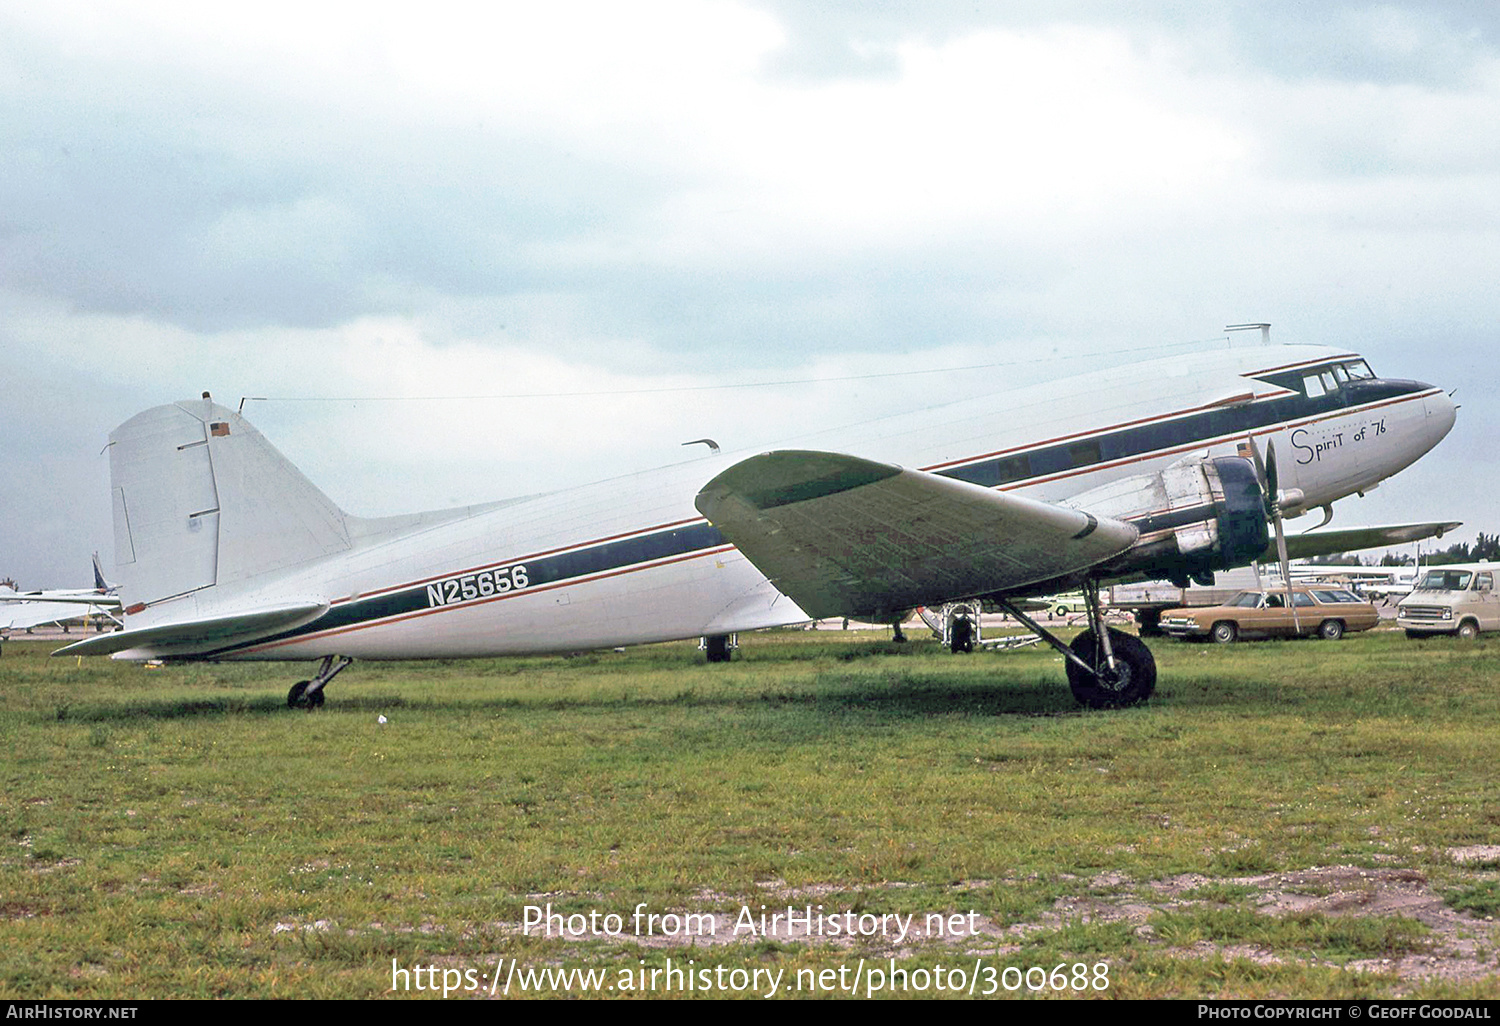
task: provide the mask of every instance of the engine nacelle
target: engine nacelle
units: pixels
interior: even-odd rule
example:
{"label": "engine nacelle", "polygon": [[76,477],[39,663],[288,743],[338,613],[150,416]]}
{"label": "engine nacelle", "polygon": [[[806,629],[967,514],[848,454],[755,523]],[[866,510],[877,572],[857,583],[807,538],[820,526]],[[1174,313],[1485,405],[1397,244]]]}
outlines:
{"label": "engine nacelle", "polygon": [[1247,565],[1263,555],[1270,541],[1264,495],[1253,462],[1243,457],[1227,456],[1173,465],[1158,473],[1120,479],[1067,500],[1068,506],[1130,522],[1141,531],[1136,545],[1100,568],[1105,576],[1145,573],[1154,578],[1168,578],[1184,586],[1189,578],[1210,579],[1214,571]]}

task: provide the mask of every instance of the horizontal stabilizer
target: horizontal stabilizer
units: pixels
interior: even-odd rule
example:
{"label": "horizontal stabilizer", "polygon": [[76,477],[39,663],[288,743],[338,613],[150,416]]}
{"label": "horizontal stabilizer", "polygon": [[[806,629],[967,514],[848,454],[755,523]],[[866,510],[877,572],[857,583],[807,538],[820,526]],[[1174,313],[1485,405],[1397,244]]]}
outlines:
{"label": "horizontal stabilizer", "polygon": [[39,599],[35,597],[17,596],[12,593],[0,593],[0,630],[20,630],[100,614],[110,615],[119,612],[119,602],[111,597],[101,596],[90,602],[76,598],[55,598]]}
{"label": "horizontal stabilizer", "polygon": [[1084,570],[1127,549],[1138,538],[1136,528],[1120,521],[1032,500],[945,477],[840,454],[812,451],[779,451],[759,455],[736,464],[703,486],[695,506],[766,576],[810,616],[886,617],[917,606],[1010,590]]}
{"label": "horizontal stabilizer", "polygon": [[57,603],[115,608],[120,606],[120,600],[114,596],[102,594],[59,595],[42,593],[30,594],[0,591],[0,603]]}
{"label": "horizontal stabilizer", "polygon": [[311,622],[324,614],[330,606],[325,602],[301,602],[227,615],[170,623],[101,635],[58,649],[52,655],[106,655],[129,650],[139,650],[142,658],[161,656],[200,654],[231,644],[242,644]]}
{"label": "horizontal stabilizer", "polygon": [[[1400,545],[1442,535],[1461,526],[1461,522],[1432,522],[1326,531],[1315,531],[1286,537],[1287,559],[1299,559],[1386,546]],[[1269,545],[1259,562],[1276,563],[1279,558],[1274,543]]]}

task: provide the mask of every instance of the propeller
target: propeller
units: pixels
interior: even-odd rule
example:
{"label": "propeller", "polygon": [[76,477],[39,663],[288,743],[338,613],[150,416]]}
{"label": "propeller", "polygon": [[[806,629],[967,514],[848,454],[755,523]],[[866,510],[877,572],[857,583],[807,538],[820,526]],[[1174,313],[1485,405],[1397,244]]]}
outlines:
{"label": "propeller", "polygon": [[1284,499],[1293,498],[1279,490],[1276,453],[1273,441],[1268,442],[1266,459],[1262,459],[1257,443],[1252,434],[1248,440],[1258,480],[1261,487],[1266,514],[1273,524],[1281,575],[1285,592],[1285,600],[1292,613],[1296,633],[1301,635],[1300,618],[1293,597],[1288,554],[1285,537],[1282,508]]}

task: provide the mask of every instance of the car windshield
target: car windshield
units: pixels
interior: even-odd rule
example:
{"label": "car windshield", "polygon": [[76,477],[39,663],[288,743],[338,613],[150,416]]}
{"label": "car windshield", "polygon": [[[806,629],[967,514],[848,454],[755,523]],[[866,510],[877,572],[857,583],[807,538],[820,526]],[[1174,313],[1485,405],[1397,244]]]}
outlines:
{"label": "car windshield", "polygon": [[1433,570],[1425,573],[1417,587],[1421,591],[1459,591],[1466,590],[1472,577],[1472,573],[1468,571],[1452,570]]}

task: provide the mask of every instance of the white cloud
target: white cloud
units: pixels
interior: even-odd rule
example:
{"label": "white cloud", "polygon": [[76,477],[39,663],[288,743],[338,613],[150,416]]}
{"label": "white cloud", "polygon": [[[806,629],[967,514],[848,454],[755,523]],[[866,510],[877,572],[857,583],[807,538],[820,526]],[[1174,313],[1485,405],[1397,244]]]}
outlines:
{"label": "white cloud", "polygon": [[[251,404],[253,418],[336,497],[362,513],[481,500],[675,460],[687,437],[753,445],[974,385],[963,376],[727,392],[642,393],[631,390],[987,363],[1021,354],[1045,359],[1211,335],[1230,320],[1272,319],[1278,338],[1347,343],[1368,352],[1380,370],[1493,391],[1500,381],[1482,360],[1497,307],[1500,64],[1482,39],[1414,6],[1339,13],[1321,35],[1300,20],[1295,41],[1270,14],[1125,17],[1109,5],[1061,24],[1042,7],[1011,23],[954,4],[931,30],[926,16],[808,8],[780,18],[747,3],[224,5],[127,3],[12,5],[0,12],[0,318],[0,348],[18,383],[4,425],[32,425],[27,453],[85,450],[139,408],[189,395],[442,395],[616,390],[610,398],[358,405]],[[91,469],[52,491],[108,516]],[[76,555],[37,541],[25,558],[86,566]],[[10,538],[29,538],[36,512],[3,514]],[[796,50],[805,68],[827,58],[822,76],[792,75],[777,61]],[[1500,421],[1475,400],[1448,449],[1468,426]],[[810,24],[839,55],[805,51]]]}

